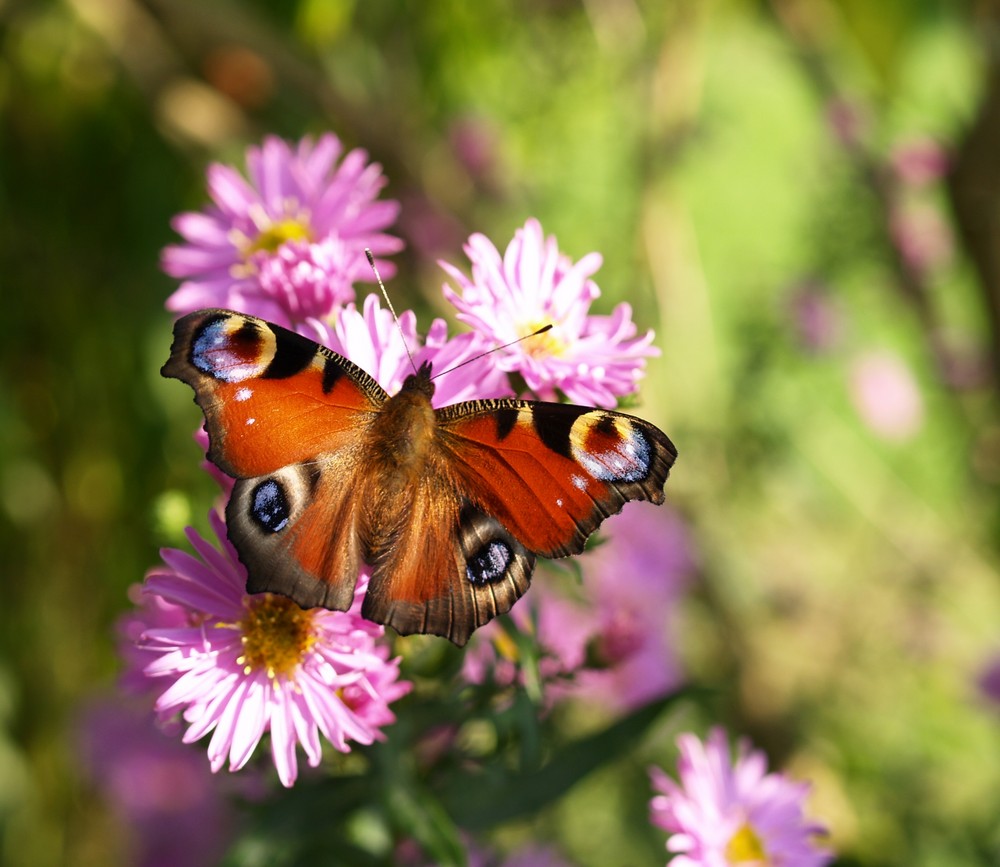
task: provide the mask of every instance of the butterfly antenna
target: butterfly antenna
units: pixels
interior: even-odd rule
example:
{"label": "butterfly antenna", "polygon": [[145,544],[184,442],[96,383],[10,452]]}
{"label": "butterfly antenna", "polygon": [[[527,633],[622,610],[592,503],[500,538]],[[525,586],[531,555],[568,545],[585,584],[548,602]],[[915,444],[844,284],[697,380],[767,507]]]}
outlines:
{"label": "butterfly antenna", "polygon": [[529,334],[499,346],[494,347],[466,360],[431,377],[432,380],[458,369],[466,365],[476,361],[494,352],[501,350],[549,331],[554,326],[550,323]]}
{"label": "butterfly antenna", "polygon": [[382,294],[394,319],[404,347],[414,373],[418,372],[409,349],[398,317],[385,287],[379,273],[371,249],[366,247],[364,251],[370,266],[378,283]]}

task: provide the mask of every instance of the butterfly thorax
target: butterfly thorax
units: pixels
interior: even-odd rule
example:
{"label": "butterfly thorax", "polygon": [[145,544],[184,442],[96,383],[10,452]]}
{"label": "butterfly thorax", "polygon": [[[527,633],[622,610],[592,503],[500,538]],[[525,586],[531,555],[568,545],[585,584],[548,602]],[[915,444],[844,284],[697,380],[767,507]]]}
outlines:
{"label": "butterfly thorax", "polygon": [[381,464],[383,470],[404,484],[408,478],[422,473],[434,441],[436,420],[431,401],[435,388],[430,379],[430,365],[424,363],[417,373],[408,376],[399,392],[388,399],[372,424],[370,445],[372,457]]}

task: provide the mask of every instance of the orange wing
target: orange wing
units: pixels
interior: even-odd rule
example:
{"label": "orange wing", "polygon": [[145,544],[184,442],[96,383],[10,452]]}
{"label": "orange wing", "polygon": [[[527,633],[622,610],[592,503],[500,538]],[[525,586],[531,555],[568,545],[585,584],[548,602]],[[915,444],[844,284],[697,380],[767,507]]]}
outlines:
{"label": "orange wing", "polygon": [[171,355],[161,372],[164,376],[178,378],[194,388],[195,399],[205,415],[210,442],[209,459],[232,478],[258,477],[289,465],[315,459],[317,455],[334,452],[358,442],[372,418],[388,396],[370,376],[348,360],[291,331],[247,315],[221,310],[203,310],[180,318],[175,325]]}
{"label": "orange wing", "polygon": [[496,517],[530,552],[547,557],[560,557],[581,552],[587,538],[608,515],[618,513],[627,500],[647,500],[657,504],[664,502],[663,487],[677,453],[669,438],[653,424],[622,413],[563,404],[507,400],[468,402],[438,409],[439,441],[457,488],[486,513]]}

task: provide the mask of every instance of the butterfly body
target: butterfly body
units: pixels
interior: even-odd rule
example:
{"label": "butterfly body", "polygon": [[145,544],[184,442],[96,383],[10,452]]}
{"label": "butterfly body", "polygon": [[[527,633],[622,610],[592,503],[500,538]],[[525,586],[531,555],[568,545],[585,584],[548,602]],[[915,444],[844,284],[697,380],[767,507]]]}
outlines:
{"label": "butterfly body", "polygon": [[360,568],[370,566],[371,578],[361,613],[402,633],[431,632],[463,645],[473,630],[508,608],[527,590],[536,556],[557,557],[582,552],[587,536],[630,498],[662,503],[662,488],[677,452],[666,436],[650,423],[619,413],[568,405],[507,399],[472,401],[434,409],[430,364],[423,364],[391,397],[366,373],[346,359],[290,331],[247,315],[208,309],[187,315],[176,322],[174,344],[162,374],[188,382],[205,414],[210,443],[209,458],[236,481],[226,510],[230,538],[247,568],[249,592],[282,592],[304,607],[349,608]]}

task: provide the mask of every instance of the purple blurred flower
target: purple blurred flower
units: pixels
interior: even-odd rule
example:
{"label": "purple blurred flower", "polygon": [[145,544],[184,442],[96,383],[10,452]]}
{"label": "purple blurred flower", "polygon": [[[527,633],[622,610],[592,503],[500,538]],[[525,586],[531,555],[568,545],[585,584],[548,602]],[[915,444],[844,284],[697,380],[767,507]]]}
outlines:
{"label": "purple blurred flower", "polygon": [[[310,316],[323,317],[354,295],[348,291],[353,281],[373,279],[363,251],[367,245],[378,256],[399,251],[402,242],[384,232],[397,216],[398,202],[375,200],[385,181],[377,164],[369,164],[365,152],[356,149],[340,158],[344,148],[336,136],[327,133],[314,143],[307,137],[294,146],[273,136],[266,137],[261,147],[247,148],[248,180],[232,167],[214,163],[207,171],[208,187],[213,203],[203,211],[180,214],[171,223],[186,243],[166,247],[161,262],[166,273],[184,281],[167,302],[168,309],[181,313],[208,307],[236,308],[286,325]],[[395,272],[391,264],[382,260],[379,264],[386,277]]]}
{"label": "purple blurred flower", "polygon": [[444,295],[458,309],[458,318],[497,345],[515,341],[550,323],[552,330],[498,352],[498,367],[509,373],[518,372],[535,395],[544,399],[554,399],[558,390],[577,403],[614,407],[619,397],[634,392],[645,368],[645,358],[659,353],[651,344],[652,331],[638,338],[628,303],[618,304],[611,316],[588,315],[590,304],[601,292],[590,277],[601,266],[601,255],[592,252],[575,264],[558,250],[555,237],[545,237],[539,221],[532,219],[516,232],[502,259],[496,247],[482,234],[473,234],[464,248],[472,264],[472,279],[447,262],[439,262],[458,287],[460,294],[445,284]]}
{"label": "purple blurred flower", "polygon": [[947,263],[952,256],[954,247],[951,229],[937,208],[925,202],[909,202],[895,207],[890,220],[890,232],[904,264],[916,274],[924,274]]}
{"label": "purple blurred flower", "polygon": [[924,404],[919,388],[910,370],[898,356],[887,351],[871,351],[854,360],[850,374],[850,391],[853,402],[862,420],[876,434],[886,440],[898,442],[904,441],[915,435],[922,426],[924,418]]}
{"label": "purple blurred flower", "polygon": [[739,743],[735,763],[731,758],[725,731],[715,727],[704,744],[694,734],[681,734],[677,740],[681,755],[678,764],[680,785],[655,766],[650,769],[653,786],[659,793],[651,801],[651,822],[669,833],[667,850],[677,855],[670,861],[671,867],[736,867],[740,865],[787,865],[791,867],[822,867],[832,861],[832,854],[817,845],[813,838],[826,833],[824,826],[805,820],[802,807],[809,790],[808,784],[793,782],[779,774],[768,774],[766,758],[761,751],[751,751],[746,740]]}
{"label": "purple blurred flower", "polygon": [[[593,629],[587,655],[601,666],[581,671],[577,681],[583,695],[612,706],[633,709],[678,689],[684,675],[675,649],[673,624],[681,597],[686,591],[696,566],[689,536],[681,518],[667,508],[653,508],[646,504],[627,504],[621,516],[606,523],[606,541],[583,560],[584,586],[589,603],[581,614],[592,619]],[[557,634],[557,630],[549,628],[548,634]]]}
{"label": "purple blurred flower", "polygon": [[792,323],[799,341],[806,350],[816,353],[827,352],[835,346],[841,337],[844,323],[841,313],[826,290],[818,283],[807,281],[795,288],[790,298],[789,305]]}
{"label": "purple blurred flower", "polygon": [[[627,504],[622,516],[609,520],[603,527],[604,543],[580,559],[585,578],[572,595],[553,590],[549,584],[534,587],[527,603],[515,608],[510,615],[522,630],[530,630],[537,620],[537,639],[542,652],[539,669],[546,683],[548,700],[574,696],[599,702],[604,706],[625,711],[639,707],[678,688],[683,674],[675,651],[671,624],[680,598],[695,567],[688,535],[679,517],[669,511],[638,504]],[[516,650],[501,626],[489,624],[479,631],[464,660],[463,676],[472,683],[483,683],[490,673],[499,684],[511,684],[518,678]]]}
{"label": "purple blurred flower", "polygon": [[564,858],[555,847],[531,843],[508,855],[502,862],[502,867],[572,867],[571,863]]}
{"label": "purple blurred flower", "polygon": [[452,151],[474,182],[492,186],[494,172],[497,164],[497,143],[500,138],[500,133],[486,118],[468,115],[456,119],[449,125],[448,138]]}
{"label": "purple blurred flower", "polygon": [[1000,654],[997,654],[990,660],[984,668],[979,677],[978,682],[979,689],[982,695],[993,703],[1000,705]]}
{"label": "purple blurred flower", "polygon": [[923,187],[939,180],[945,175],[949,167],[949,157],[944,148],[932,138],[920,136],[909,139],[894,146],[890,159],[893,170],[902,183],[913,187]]}
{"label": "purple blurred flower", "polygon": [[[188,726],[183,739],[188,744],[212,733],[207,752],[214,772],[227,763],[233,772],[244,766],[266,731],[270,731],[272,756],[282,785],[291,786],[297,777],[296,746],[301,744],[312,767],[321,761],[320,733],[340,752],[349,752],[348,740],[367,745],[382,737],[381,728],[395,720],[388,705],[407,692],[410,685],[398,680],[398,660],[388,660],[388,649],[375,643],[385,630],[361,617],[359,609],[366,581],[362,576],[351,611],[303,610],[285,597],[271,594],[246,595],[246,573],[226,535],[224,522],[214,512],[209,516],[222,550],[215,548],[190,529],[187,535],[198,556],[170,548],[161,551],[165,566],[146,575],[144,594],[149,600],[135,619],[145,625],[137,645],[151,656],[142,673],[167,684],[156,703],[157,714],[167,720],[180,712]],[[178,608],[183,609],[186,622],[178,623]]]}
{"label": "purple blurred flower", "polygon": [[869,119],[863,107],[860,103],[838,98],[829,102],[826,108],[827,121],[835,139],[843,146],[850,149],[857,147],[868,133],[870,125]]}
{"label": "purple blurred flower", "polygon": [[198,755],[158,728],[148,709],[122,695],[97,701],[87,708],[79,724],[80,755],[83,767],[121,822],[131,863],[145,867],[171,867],[180,863],[197,867],[217,864],[231,840],[235,821],[217,781]]}
{"label": "purple blurred flower", "polygon": [[[530,843],[505,856],[489,849],[463,833],[468,867],[571,867],[571,864],[560,855],[555,847]],[[433,863],[428,860],[416,841],[409,839],[401,842],[394,852],[393,863],[405,867],[429,867]]]}

